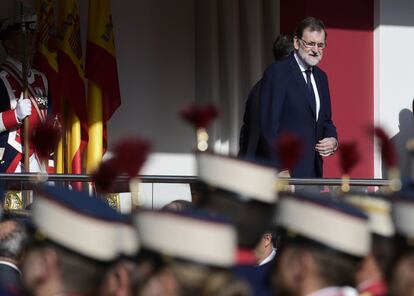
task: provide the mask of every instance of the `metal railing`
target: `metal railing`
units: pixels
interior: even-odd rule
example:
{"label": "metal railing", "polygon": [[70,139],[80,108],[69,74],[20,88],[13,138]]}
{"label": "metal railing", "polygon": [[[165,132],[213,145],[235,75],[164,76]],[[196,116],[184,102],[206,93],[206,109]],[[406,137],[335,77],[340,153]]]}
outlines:
{"label": "metal railing", "polygon": [[[141,181],[145,183],[191,183],[197,181],[197,177],[193,176],[175,176],[153,175],[141,175],[143,176],[138,176]],[[47,181],[66,182],[92,182],[92,175],[80,174],[47,174]],[[12,181],[33,182],[46,176],[41,174],[35,173],[0,173],[0,180],[7,181]],[[129,178],[126,176],[119,176],[114,182],[126,182]]]}
{"label": "metal railing", "polygon": [[[90,186],[93,181],[92,175],[80,174],[49,174],[49,175],[34,173],[0,173],[0,185],[5,192],[4,199],[4,204],[6,209],[23,209],[33,200],[26,194],[40,183],[45,182],[56,184],[68,185],[77,182],[82,183],[82,190],[94,191],[94,187]],[[343,182],[341,178],[280,178],[284,184],[287,180],[290,185],[296,185],[311,189],[318,190],[322,193],[329,194],[333,196],[338,193]],[[157,184],[188,184],[192,200],[197,199],[199,191],[198,185],[199,179],[195,176],[154,175],[139,175],[139,182],[153,184],[149,186]],[[110,205],[120,210],[120,193],[127,193],[131,192],[128,176],[120,176],[115,180],[110,192],[104,196]],[[370,191],[369,187],[374,188],[375,191],[391,184],[391,181],[386,179],[350,179],[346,181],[355,192],[359,191],[366,192]],[[156,200],[152,189],[150,197],[152,201]],[[131,202],[133,201],[131,194]],[[137,200],[141,199],[137,196]],[[138,201],[133,202],[138,203]]]}
{"label": "metal railing", "polygon": [[[141,175],[137,177],[144,183],[193,183],[198,182],[197,176],[182,176],[160,175]],[[21,182],[21,184],[30,183],[38,183],[44,176],[34,173],[0,173],[0,182],[12,183]],[[292,185],[315,185],[338,186],[342,184],[342,179],[338,178],[280,178],[288,181]],[[92,182],[92,176],[84,174],[47,174],[47,181],[56,182]],[[357,178],[349,180],[349,186],[386,186],[390,185],[391,181],[387,179],[364,179]],[[115,181],[115,183],[126,183],[129,177],[125,176],[120,176]]]}

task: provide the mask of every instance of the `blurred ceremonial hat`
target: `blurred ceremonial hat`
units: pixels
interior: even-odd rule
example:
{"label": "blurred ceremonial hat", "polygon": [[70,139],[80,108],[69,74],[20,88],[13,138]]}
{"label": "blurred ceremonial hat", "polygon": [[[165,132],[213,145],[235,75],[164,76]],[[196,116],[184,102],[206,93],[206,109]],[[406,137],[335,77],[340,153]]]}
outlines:
{"label": "blurred ceremonial hat", "polygon": [[37,238],[49,240],[74,252],[89,258],[104,262],[112,261],[121,255],[134,255],[138,250],[139,246],[139,242],[135,231],[127,216],[122,215],[111,208],[102,200],[96,197],[92,197],[82,192],[71,191],[62,187],[43,187],[36,190],[33,206],[33,223],[38,233]]}
{"label": "blurred ceremonial hat", "polygon": [[405,246],[411,248],[409,249],[414,249],[414,187],[407,187],[400,191],[395,193],[392,212],[397,234],[402,240]]}
{"label": "blurred ceremonial hat", "polygon": [[217,216],[212,216],[201,210],[192,210],[185,212],[156,211],[142,210],[137,212],[135,216],[135,224],[137,228],[142,248],[159,254],[169,256],[174,258],[209,266],[227,268],[233,266],[235,262],[237,242],[236,233],[233,225]]}
{"label": "blurred ceremonial hat", "polygon": [[395,233],[395,229],[391,214],[392,205],[389,196],[375,195],[349,194],[345,196],[344,200],[348,203],[363,210],[369,217],[371,232],[374,234],[384,237],[392,237]]}
{"label": "blurred ceremonial hat", "polygon": [[199,153],[196,155],[197,161],[198,176],[201,181],[208,185],[214,190],[220,190],[227,191],[227,193],[244,201],[249,200],[254,200],[269,204],[277,202],[277,192],[275,186],[277,178],[277,172],[273,168],[264,166],[251,162],[231,157],[208,153]]}
{"label": "blurred ceremonial hat", "polygon": [[[252,255],[252,250],[256,247],[262,236],[265,230],[273,228],[272,221],[274,221],[275,208],[278,194],[276,189],[277,179],[276,169],[232,157],[208,153],[198,153],[196,156],[198,171],[198,175],[200,182],[200,195],[199,206],[213,212],[229,217],[236,226],[238,238],[238,247],[240,248],[238,263],[245,262],[244,251]],[[249,261],[254,261],[252,256]]]}
{"label": "blurred ceremonial hat", "polygon": [[326,247],[331,250],[337,251],[338,253],[348,255],[354,258],[363,258],[370,252],[371,244],[371,235],[368,218],[366,214],[360,210],[345,203],[331,200],[317,196],[295,195],[284,195],[280,197],[278,208],[278,224],[286,242],[315,245],[319,247]]}

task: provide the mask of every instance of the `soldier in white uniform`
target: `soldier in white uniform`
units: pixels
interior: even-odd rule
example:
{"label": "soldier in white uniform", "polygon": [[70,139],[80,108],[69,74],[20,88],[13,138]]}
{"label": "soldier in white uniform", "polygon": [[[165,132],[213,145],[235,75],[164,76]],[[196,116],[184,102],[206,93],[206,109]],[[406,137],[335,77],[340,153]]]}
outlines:
{"label": "soldier in white uniform", "polygon": [[[0,38],[7,55],[5,62],[0,65],[0,172],[21,172],[23,167],[22,129],[23,125],[23,121],[27,116],[29,120],[30,131],[40,122],[45,122],[47,114],[47,104],[48,84],[47,79],[44,74],[29,67],[33,58],[35,47],[35,40],[34,35],[36,24],[36,17],[34,15],[25,19],[24,25],[17,18],[4,21],[1,25]],[[22,71],[24,54],[26,54],[29,63],[28,82],[28,98],[23,98],[22,94],[24,85]],[[30,142],[30,171],[33,172],[41,171],[41,167],[40,162]],[[23,25],[26,28],[26,44],[24,41],[22,30]]]}

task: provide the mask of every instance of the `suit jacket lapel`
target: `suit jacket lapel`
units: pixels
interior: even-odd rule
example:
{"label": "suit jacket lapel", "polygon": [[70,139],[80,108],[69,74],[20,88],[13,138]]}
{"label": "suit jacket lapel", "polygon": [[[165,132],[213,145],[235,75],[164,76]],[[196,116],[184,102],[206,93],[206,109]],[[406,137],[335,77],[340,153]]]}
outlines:
{"label": "suit jacket lapel", "polygon": [[312,101],[314,100],[312,97],[309,93],[307,85],[302,73],[302,72],[293,54],[292,53],[289,57],[290,63],[289,63],[293,74],[297,83],[303,94],[305,96],[309,106],[316,120],[316,111],[314,107],[315,107],[315,102]]}
{"label": "suit jacket lapel", "polygon": [[317,88],[320,102],[320,107],[318,119],[321,117],[323,110],[324,112],[323,106],[324,108],[324,98],[323,85],[320,73],[318,68],[316,67],[314,67],[314,71],[313,72]]}

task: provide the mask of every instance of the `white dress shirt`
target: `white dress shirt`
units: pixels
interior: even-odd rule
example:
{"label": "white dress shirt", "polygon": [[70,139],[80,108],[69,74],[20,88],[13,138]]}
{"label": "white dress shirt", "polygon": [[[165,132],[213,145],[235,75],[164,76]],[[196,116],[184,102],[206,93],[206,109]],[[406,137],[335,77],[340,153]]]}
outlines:
{"label": "white dress shirt", "polygon": [[0,264],[3,265],[9,266],[10,267],[14,269],[19,272],[20,275],[21,273],[21,272],[19,268],[14,264],[10,262],[6,261],[0,260]]}
{"label": "white dress shirt", "polygon": [[352,287],[344,286],[346,287],[327,287],[311,293],[306,296],[357,296],[359,295],[357,291],[357,290]]}
{"label": "white dress shirt", "polygon": [[[320,99],[316,83],[314,77],[313,72],[311,72],[311,80],[313,88],[315,94],[316,102],[316,121],[318,120],[320,108]],[[308,67],[297,54],[295,51],[294,56],[301,70],[306,83],[307,83],[306,72],[305,72],[308,68]]]}
{"label": "white dress shirt", "polygon": [[268,256],[262,261],[258,264],[260,266],[265,264],[269,262],[274,259],[274,258],[276,254],[276,250],[274,247],[270,255]]}

